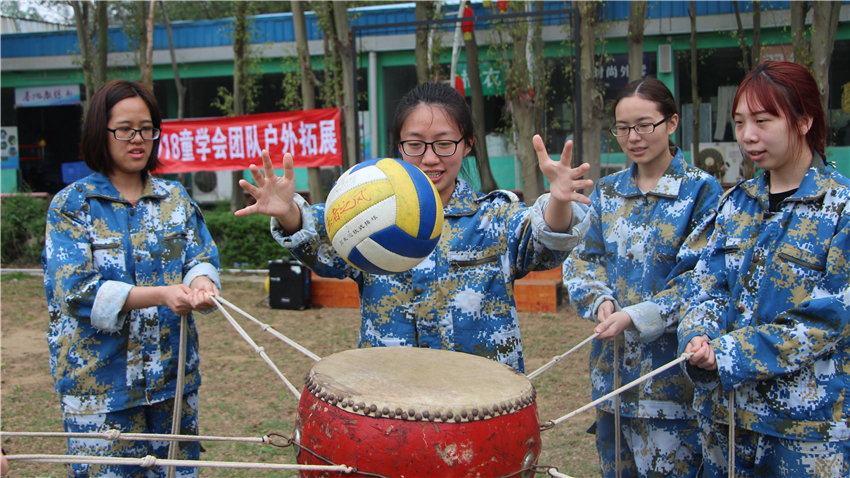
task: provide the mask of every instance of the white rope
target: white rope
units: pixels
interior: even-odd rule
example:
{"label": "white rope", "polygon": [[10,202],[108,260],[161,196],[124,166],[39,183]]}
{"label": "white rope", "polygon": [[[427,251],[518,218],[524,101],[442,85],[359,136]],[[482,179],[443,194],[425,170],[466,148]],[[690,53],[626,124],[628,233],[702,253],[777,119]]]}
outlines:
{"label": "white rope", "polygon": [[109,430],[102,433],[80,433],[58,432],[12,432],[4,431],[0,432],[0,436],[32,437],[37,438],[75,438],[94,439],[140,441],[206,441],[229,442],[264,443],[270,443],[270,439],[268,436],[260,437],[231,437],[209,436],[181,435],[159,434],[131,433],[123,433],[118,430]]}
{"label": "white rope", "polygon": [[729,442],[728,459],[728,478],[735,478],[735,420],[734,389],[729,392],[729,434],[728,438]]}
{"label": "white rope", "polygon": [[594,334],[587,338],[577,345],[563,354],[558,356],[553,357],[553,358],[550,362],[539,368],[527,376],[530,380],[535,378],[553,366],[567,356],[577,350],[591,341],[599,335],[598,333],[594,333]]}
{"label": "white rope", "polygon": [[[182,402],[185,377],[186,353],[188,330],[188,315],[181,315],[180,334],[178,358],[178,364],[175,395],[173,403],[173,409],[171,435],[180,435],[182,419]],[[175,460],[179,446],[178,442],[173,441],[169,444],[168,455],[168,460]],[[175,478],[176,474],[176,467],[167,467],[167,478]]]}
{"label": "white rope", "polygon": [[301,394],[283,374],[279,370],[270,359],[265,352],[263,347],[259,347],[225,309],[220,301],[214,296],[210,295],[209,297],[218,305],[219,309],[224,315],[236,330],[254,349],[275,372],[283,381],[296,398],[300,402]]}
{"label": "white rope", "polygon": [[[621,478],[621,428],[620,405],[620,396],[618,393],[614,398],[613,408],[614,414],[615,442],[615,478]],[[619,341],[616,337],[612,343],[614,350],[614,357],[613,361],[614,371],[614,375],[613,379],[615,388],[619,388],[621,384],[619,372]]]}
{"label": "white rope", "polygon": [[648,374],[641,377],[586,405],[574,411],[555,420],[552,420],[542,425],[547,429],[559,424],[577,415],[614,396],[618,395],[624,391],[649,379],[650,378],[667,370],[690,358],[694,353],[683,353],[680,357],[676,359]]}
{"label": "white rope", "polygon": [[547,474],[548,474],[553,477],[558,478],[574,478],[569,475],[564,474],[559,472],[558,470],[553,467],[551,467],[547,470]]}
{"label": "white rope", "polygon": [[298,351],[315,361],[320,361],[321,358],[296,342],[283,335],[271,326],[260,321],[220,296],[216,298],[221,302],[255,323],[261,327],[263,331],[268,332],[286,343]]}
{"label": "white rope", "polygon": [[204,461],[162,459],[149,455],[143,458],[104,457],[75,455],[7,455],[6,458],[11,461],[34,463],[55,463],[125,465],[149,467],[156,466],[181,467],[222,468],[257,469],[282,470],[325,471],[333,471],[347,473],[354,473],[357,469],[344,465],[310,465],[288,464],[236,462]]}

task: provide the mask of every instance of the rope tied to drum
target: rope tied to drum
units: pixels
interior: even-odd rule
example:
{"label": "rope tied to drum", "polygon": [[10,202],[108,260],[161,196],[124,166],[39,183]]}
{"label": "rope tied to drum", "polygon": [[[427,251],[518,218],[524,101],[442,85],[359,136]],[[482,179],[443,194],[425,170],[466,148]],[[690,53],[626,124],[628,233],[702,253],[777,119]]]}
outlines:
{"label": "rope tied to drum", "polygon": [[163,459],[150,455],[140,458],[111,457],[101,456],[62,455],[7,455],[6,458],[10,461],[33,463],[76,464],[95,464],[140,466],[148,468],[155,466],[174,467],[249,469],[284,470],[313,471],[341,472],[346,474],[357,473],[357,469],[346,465],[314,465],[238,462],[204,461]]}
{"label": "rope tied to drum", "polygon": [[211,299],[219,308],[219,309],[241,337],[249,344],[284,382],[287,387],[299,401],[302,395],[277,367],[265,352],[263,347],[259,347],[254,341],[235,320],[227,311],[223,306],[223,301],[220,296],[208,295]]}
{"label": "rope tied to drum", "polygon": [[215,299],[224,304],[243,316],[260,326],[263,332],[267,332],[271,334],[292,347],[296,350],[315,361],[320,361],[321,357],[313,353],[301,345],[282,334],[270,325],[260,321],[225,299],[220,295],[215,297]]}
{"label": "rope tied to drum", "polygon": [[683,353],[678,358],[639,378],[622,386],[600,398],[591,402],[584,406],[557,419],[548,421],[540,426],[542,432],[553,428],[557,425],[613,397],[618,396],[625,391],[639,384],[644,382],[657,375],[689,359],[694,353]]}
{"label": "rope tied to drum", "polygon": [[595,333],[590,336],[563,354],[553,357],[551,361],[539,368],[526,376],[531,380],[535,378],[553,366],[558,363],[564,358],[582,347],[593,340],[600,334]]}

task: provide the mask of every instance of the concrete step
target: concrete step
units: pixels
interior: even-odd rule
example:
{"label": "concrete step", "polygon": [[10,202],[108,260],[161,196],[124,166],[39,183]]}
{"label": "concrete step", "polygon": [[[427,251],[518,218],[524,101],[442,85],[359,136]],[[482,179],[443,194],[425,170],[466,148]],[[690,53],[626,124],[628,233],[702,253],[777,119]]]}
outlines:
{"label": "concrete step", "polygon": [[[533,271],[515,283],[515,297],[518,311],[529,312],[555,312],[563,297],[562,288],[561,269],[558,268],[546,271]],[[311,289],[312,303],[318,305],[326,307],[339,307],[360,308],[358,285],[352,279],[345,279],[325,278],[311,274]]]}

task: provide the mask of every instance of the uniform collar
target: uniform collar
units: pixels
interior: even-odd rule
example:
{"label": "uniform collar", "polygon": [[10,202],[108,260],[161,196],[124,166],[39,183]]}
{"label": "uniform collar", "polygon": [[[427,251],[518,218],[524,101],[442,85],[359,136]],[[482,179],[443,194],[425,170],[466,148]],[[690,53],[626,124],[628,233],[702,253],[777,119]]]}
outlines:
{"label": "uniform collar", "polygon": [[464,180],[457,178],[455,188],[448,205],[444,206],[444,214],[449,215],[463,216],[475,214],[479,207],[479,194],[474,191]]}
{"label": "uniform collar", "polygon": [[[130,204],[128,200],[122,196],[120,192],[116,189],[107,176],[99,172],[91,175],[89,178],[86,196],[87,198],[96,197],[118,202]],[[166,199],[169,195],[169,191],[161,181],[154,181],[152,177],[149,173],[145,173],[144,188],[142,193],[139,199]]]}
{"label": "uniform collar", "polygon": [[[820,158],[814,157],[811,165],[796,192],[784,201],[811,202],[819,199],[826,195],[829,190],[838,186],[829,171]],[[770,172],[768,171],[756,179],[744,182],[741,186],[742,190],[749,196],[760,201],[765,205],[768,204],[769,192],[769,184]]]}
{"label": "uniform collar", "polygon": [[[673,159],[653,190],[649,191],[647,195],[651,194],[658,196],[675,199],[679,197],[680,188],[684,177],[687,166],[681,149],[677,148],[677,152]],[[637,164],[633,163],[630,168],[629,174],[620,175],[616,181],[615,188],[616,194],[628,198],[642,196],[644,193],[638,188],[634,179],[637,173]]]}

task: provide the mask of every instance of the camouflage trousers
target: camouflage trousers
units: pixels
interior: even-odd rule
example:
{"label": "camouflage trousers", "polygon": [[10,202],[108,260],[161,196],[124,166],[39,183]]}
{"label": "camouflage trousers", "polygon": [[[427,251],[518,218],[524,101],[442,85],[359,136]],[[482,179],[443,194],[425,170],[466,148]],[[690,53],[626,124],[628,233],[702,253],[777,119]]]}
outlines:
{"label": "camouflage trousers", "polygon": [[[795,478],[811,477],[826,478],[850,477],[848,469],[850,462],[850,441],[823,442],[809,442],[775,437],[736,427],[735,432],[735,477],[778,478],[782,477]],[[727,478],[728,474],[729,427],[724,424],[716,423],[707,417],[700,415],[699,422],[702,429],[701,442],[704,458],[705,478]]]}
{"label": "camouflage trousers", "polygon": [[[674,420],[621,417],[620,478],[657,477],[694,478],[698,476],[702,461],[699,445],[699,429],[696,420]],[[589,432],[595,429],[597,450],[600,458],[601,473],[604,478],[616,478],[616,443],[614,415],[597,409],[597,420]]]}
{"label": "camouflage trousers", "polygon": [[[138,433],[171,434],[171,429],[174,399],[147,406],[142,406],[120,411],[101,414],[80,415],[63,412],[64,427],[66,432],[81,433],[102,433],[115,428],[123,433]],[[140,458],[150,455],[160,458],[168,458],[169,441],[139,441],[68,438],[68,454],[80,455]],[[75,464],[68,466],[68,476],[74,478],[164,478],[166,474],[166,467],[155,466],[151,467],[95,464]],[[183,395],[180,433],[186,435],[198,435],[198,392],[194,391]],[[180,460],[198,460],[200,452],[200,442],[180,441],[176,456]],[[176,476],[183,478],[198,478],[198,469],[194,467],[177,467]]]}

